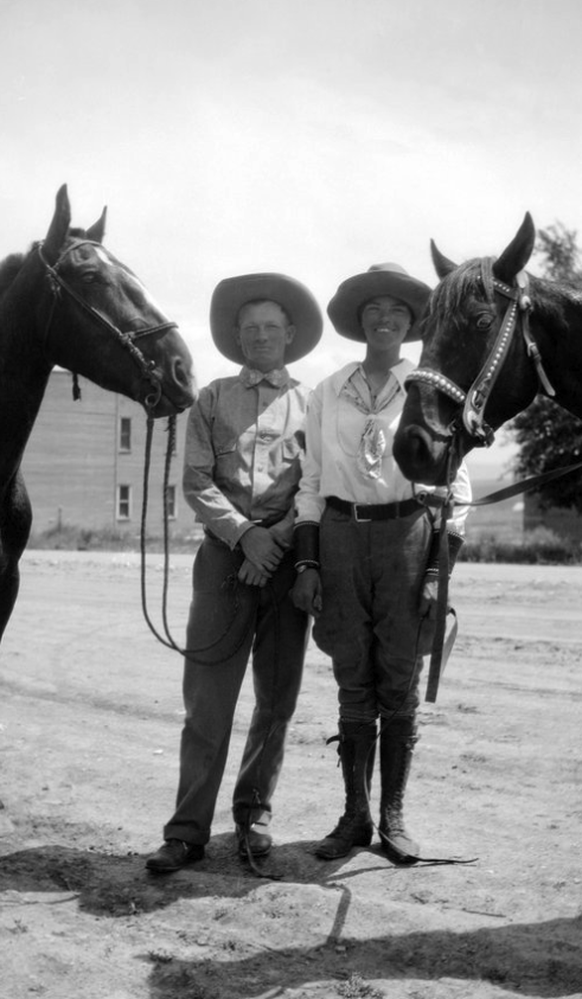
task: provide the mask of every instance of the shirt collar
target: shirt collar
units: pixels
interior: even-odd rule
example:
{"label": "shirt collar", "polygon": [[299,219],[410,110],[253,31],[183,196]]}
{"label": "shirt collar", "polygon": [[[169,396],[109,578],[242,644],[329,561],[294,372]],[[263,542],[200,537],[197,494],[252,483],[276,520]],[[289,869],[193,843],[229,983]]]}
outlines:
{"label": "shirt collar", "polygon": [[[332,376],[332,384],[337,395],[339,395],[343,387],[353,374],[362,366],[362,362],[350,362]],[[402,389],[405,390],[405,381],[409,374],[414,370],[415,366],[412,362],[403,357],[397,364],[390,369]]]}
{"label": "shirt collar", "polygon": [[273,387],[280,388],[287,386],[289,382],[289,374],[286,368],[276,369],[265,373],[258,370],[250,368],[245,365],[240,371],[239,378],[243,385],[247,388],[253,387],[264,381]]}

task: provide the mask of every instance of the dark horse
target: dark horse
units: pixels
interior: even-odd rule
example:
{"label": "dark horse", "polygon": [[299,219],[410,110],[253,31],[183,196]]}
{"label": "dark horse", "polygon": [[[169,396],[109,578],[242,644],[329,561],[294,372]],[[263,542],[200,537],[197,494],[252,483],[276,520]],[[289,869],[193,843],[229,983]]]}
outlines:
{"label": "dark horse", "polygon": [[32,518],[30,503],[19,466],[54,364],[84,376],[105,389],[136,399],[153,418],[175,414],[190,406],[193,400],[190,354],[175,325],[160,312],[137,277],[101,245],[105,226],[105,209],[100,219],[87,230],[70,228],[70,205],[65,185],[57,193],[55,212],[45,240],[34,245],[27,255],[11,254],[0,266],[0,639],[12,612],[19,588],[19,560],[28,540]]}
{"label": "dark horse", "polygon": [[514,238],[498,258],[477,258],[458,266],[443,256],[432,242],[432,256],[440,282],[431,296],[424,322],[422,351],[418,368],[407,381],[407,397],[394,443],[394,455],[404,474],[415,482],[445,485],[453,479],[462,457],[476,446],[489,446],[496,429],[528,406],[540,390],[554,396],[557,403],[582,418],[582,293],[580,288],[535,277],[523,271],[534,248],[535,228],[528,213]]}

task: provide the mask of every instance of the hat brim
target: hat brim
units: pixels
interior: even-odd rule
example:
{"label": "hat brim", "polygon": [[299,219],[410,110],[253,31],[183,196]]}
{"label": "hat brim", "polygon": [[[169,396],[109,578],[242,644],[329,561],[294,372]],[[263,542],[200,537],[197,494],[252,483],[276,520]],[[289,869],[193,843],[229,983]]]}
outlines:
{"label": "hat brim", "polygon": [[210,308],[210,325],[212,337],[217,348],[225,357],[239,364],[245,364],[245,358],[235,338],[235,330],[238,314],[242,306],[251,301],[264,299],[278,303],[286,312],[295,328],[294,338],[285,351],[285,364],[290,363],[307,355],[320,340],[323,329],[323,318],[319,305],[307,287],[297,280],[278,273],[258,273],[224,279],[217,286],[212,296]]}
{"label": "hat brim", "polygon": [[373,270],[356,275],[342,282],[327,308],[328,315],[334,327],[339,334],[349,339],[365,342],[365,337],[358,315],[359,310],[370,299],[384,295],[389,295],[404,302],[412,312],[413,323],[403,342],[407,342],[421,339],[419,324],[431,292],[430,286],[405,274],[382,270]]}

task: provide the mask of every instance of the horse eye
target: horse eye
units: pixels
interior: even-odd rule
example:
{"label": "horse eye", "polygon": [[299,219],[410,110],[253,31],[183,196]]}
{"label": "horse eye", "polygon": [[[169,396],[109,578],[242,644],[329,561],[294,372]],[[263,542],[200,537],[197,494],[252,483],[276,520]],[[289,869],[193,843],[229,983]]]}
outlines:
{"label": "horse eye", "polygon": [[488,330],[491,326],[493,322],[493,317],[488,313],[481,313],[476,320],[476,325],[477,329],[482,330]]}
{"label": "horse eye", "polygon": [[95,272],[86,272],[81,275],[82,282],[87,283],[94,283],[96,276]]}

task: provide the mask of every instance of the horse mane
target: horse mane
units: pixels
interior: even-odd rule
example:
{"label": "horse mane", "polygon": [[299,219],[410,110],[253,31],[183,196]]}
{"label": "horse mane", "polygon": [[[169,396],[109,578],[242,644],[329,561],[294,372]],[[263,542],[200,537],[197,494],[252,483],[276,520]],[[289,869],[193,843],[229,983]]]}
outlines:
{"label": "horse mane", "polygon": [[425,321],[430,317],[436,320],[438,324],[458,325],[456,317],[460,315],[462,303],[469,297],[485,298],[488,303],[492,304],[494,295],[492,266],[495,258],[473,258],[460,265],[448,274],[439,284],[432,293],[429,300],[428,314]]}
{"label": "horse mane", "polygon": [[0,297],[2,297],[13,282],[20,271],[24,262],[26,255],[21,253],[11,254],[4,259],[0,264]]}
{"label": "horse mane", "polygon": [[[2,298],[12,284],[19,273],[30,251],[29,249],[28,253],[14,253],[7,256],[4,260],[0,262],[0,298]],[[82,238],[86,237],[86,231],[81,228],[71,228],[68,235],[74,238]],[[32,244],[31,250],[35,248],[38,244]]]}
{"label": "horse mane", "polygon": [[[464,301],[471,297],[481,299],[492,305],[494,298],[494,282],[493,266],[497,258],[492,257],[474,258],[463,263],[443,279],[431,294],[427,316],[423,322],[428,322],[429,316],[440,324],[453,325],[458,327]],[[566,309],[567,305],[576,305],[579,309],[582,304],[582,288],[574,281],[556,281],[537,277],[528,273],[529,283],[528,292],[534,311],[542,321],[554,323],[561,328],[567,328]]]}
{"label": "horse mane", "polygon": [[533,307],[543,321],[554,322],[559,327],[566,331],[569,324],[566,314],[566,306],[571,305],[579,309],[582,305],[582,291],[579,284],[575,281],[557,281],[544,278],[537,278],[529,275],[531,284],[529,291]]}

